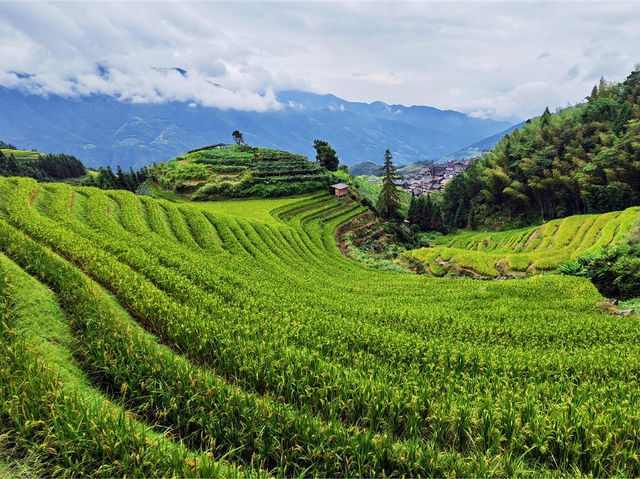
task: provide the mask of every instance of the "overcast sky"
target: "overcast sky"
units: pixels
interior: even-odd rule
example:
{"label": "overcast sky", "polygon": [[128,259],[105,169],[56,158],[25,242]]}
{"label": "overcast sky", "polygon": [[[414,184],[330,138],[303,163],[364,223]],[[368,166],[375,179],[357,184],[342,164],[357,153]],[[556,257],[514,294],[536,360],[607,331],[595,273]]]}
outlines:
{"label": "overcast sky", "polygon": [[[72,95],[104,93],[130,101],[186,101],[227,108],[262,110],[280,107],[273,93],[284,88],[334,94],[348,100],[428,105],[444,109],[453,109],[479,116],[499,118],[514,117],[524,118],[539,114],[548,104],[552,109],[580,101],[601,76],[619,82],[640,62],[640,2],[424,2],[312,2],[88,3],[34,3],[0,2],[0,85],[25,88],[33,92]],[[186,69],[186,77],[171,67]]]}

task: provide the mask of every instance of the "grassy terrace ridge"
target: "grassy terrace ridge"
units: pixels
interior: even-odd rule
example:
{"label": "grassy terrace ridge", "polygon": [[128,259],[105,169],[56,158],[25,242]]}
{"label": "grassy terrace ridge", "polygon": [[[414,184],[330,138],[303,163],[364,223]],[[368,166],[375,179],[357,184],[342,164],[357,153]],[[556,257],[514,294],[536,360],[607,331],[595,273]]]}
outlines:
{"label": "grassy terrace ridge", "polygon": [[568,259],[572,259],[589,252],[594,253],[624,238],[638,223],[640,216],[640,207],[632,207],[622,211],[588,215],[577,215],[551,221],[538,226],[499,232],[461,232],[440,237],[433,241],[433,246],[412,251],[409,255],[423,262],[431,275],[440,276],[453,272],[469,272],[488,277],[495,277],[516,272],[529,272],[553,270],[561,263]]}
{"label": "grassy terrace ridge", "polygon": [[37,475],[96,476],[179,476],[254,475],[346,477],[441,476],[640,475],[640,326],[635,318],[610,316],[596,306],[603,298],[587,279],[542,274],[520,281],[455,280],[373,270],[345,258],[335,244],[335,228],[366,211],[358,204],[319,193],[299,198],[223,201],[212,204],[175,203],[113,191],[17,178],[0,178],[0,434],[12,440],[6,463],[17,471],[24,457],[35,457]]}
{"label": "grassy terrace ridge", "polygon": [[10,149],[0,149],[0,152],[7,156],[12,155],[17,159],[31,160],[35,160],[39,158],[42,154],[42,153],[35,151],[28,150]]}
{"label": "grassy terrace ridge", "polygon": [[209,200],[225,198],[290,196],[319,190],[327,187],[331,178],[328,172],[316,163],[308,161],[305,156],[278,150],[240,145],[227,145],[221,144],[194,150],[165,163],[161,163],[150,168],[149,175],[155,187],[156,195],[161,197],[173,194],[177,194],[192,200]]}

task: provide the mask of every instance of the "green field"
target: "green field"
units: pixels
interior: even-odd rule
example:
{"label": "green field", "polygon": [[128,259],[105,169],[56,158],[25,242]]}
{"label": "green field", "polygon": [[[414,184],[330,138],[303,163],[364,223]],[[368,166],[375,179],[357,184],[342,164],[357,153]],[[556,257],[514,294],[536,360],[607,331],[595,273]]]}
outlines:
{"label": "green field", "polygon": [[159,198],[172,199],[169,195],[176,195],[195,200],[210,200],[224,198],[259,197],[277,197],[306,193],[326,188],[330,181],[329,174],[318,164],[307,160],[305,156],[274,149],[250,147],[246,145],[216,145],[189,152],[170,161],[149,167],[149,175],[153,183],[152,192]]}
{"label": "green field", "polygon": [[9,471],[28,468],[28,475],[97,476],[349,476],[483,476],[550,475],[637,476],[640,472],[640,326],[635,318],[611,316],[596,306],[603,299],[588,280],[542,274],[522,281],[482,281],[440,278],[372,270],[342,256],[333,237],[337,226],[365,211],[359,205],[323,194],[282,200],[252,200],[193,205],[139,197],[127,192],[0,178],[0,448]]}
{"label": "green field", "polygon": [[0,152],[6,156],[12,155],[18,160],[37,160],[42,154],[36,151],[24,150],[4,149],[0,149]]}
{"label": "green field", "polygon": [[560,263],[589,252],[594,253],[625,237],[640,219],[640,207],[633,207],[621,212],[613,212],[600,215],[579,215],[551,221],[540,226],[500,232],[465,232],[440,237],[433,241],[433,247],[413,251],[409,254],[424,263],[427,271],[436,276],[441,276],[449,272],[469,271],[486,277],[496,277],[509,272],[532,272],[556,269]]}

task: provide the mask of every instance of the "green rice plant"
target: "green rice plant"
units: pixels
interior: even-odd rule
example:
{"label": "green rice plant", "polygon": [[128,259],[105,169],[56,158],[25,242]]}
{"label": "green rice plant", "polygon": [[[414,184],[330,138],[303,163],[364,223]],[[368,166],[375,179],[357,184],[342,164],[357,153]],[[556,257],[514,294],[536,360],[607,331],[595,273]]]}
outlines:
{"label": "green rice plant", "polygon": [[[48,317],[39,315],[44,311],[30,311],[23,305],[13,304],[17,311],[11,311],[11,300],[17,299],[17,285],[25,280],[16,276],[17,268],[9,265],[0,255],[0,358],[0,427],[4,440],[12,444],[3,452],[19,464],[27,456],[30,475],[47,476],[60,475],[67,476],[90,475],[106,477],[117,475],[176,475],[188,477],[210,477],[214,475],[239,475],[237,471],[221,463],[216,463],[206,454],[196,454],[141,425],[124,411],[81,384],[73,376],[79,373],[59,358],[58,345],[47,346],[34,341],[30,328],[39,327],[36,323],[45,321]],[[37,314],[29,325],[20,320],[24,314]],[[36,300],[31,308],[42,309],[46,302]],[[55,372],[54,367],[62,368],[62,375]],[[30,297],[35,293],[32,287]]]}
{"label": "green rice plant", "polygon": [[440,258],[440,261],[453,262],[444,268],[434,268],[432,263],[427,262],[430,271],[438,273],[445,268],[449,270],[455,269],[453,264],[471,270],[480,275],[494,277],[498,275],[497,267],[504,269],[505,262],[509,271],[521,272],[538,270],[545,271],[554,270],[567,259],[574,258],[586,252],[597,252],[607,245],[621,240],[630,231],[638,217],[639,208],[634,207],[621,212],[614,212],[601,215],[580,215],[552,221],[542,226],[494,233],[468,232],[440,237],[436,240],[433,254],[427,254],[425,249],[417,250],[411,254],[417,259],[426,258]]}
{"label": "green rice plant", "polygon": [[[69,317],[78,346],[78,358],[97,386],[135,413],[138,421],[171,430],[172,438],[197,454],[200,449],[244,467],[262,468],[279,475],[548,475],[552,474],[635,475],[640,471],[636,458],[640,403],[636,382],[640,369],[640,331],[634,319],[609,316],[596,307],[602,298],[587,280],[556,275],[538,275],[522,281],[485,281],[437,278],[373,270],[343,258],[334,241],[337,226],[363,212],[358,206],[323,195],[298,198],[190,205],[58,185],[42,187],[30,180],[0,179],[0,235],[0,248],[52,289]],[[525,270],[537,261],[562,262],[576,250],[588,250],[600,237],[599,231],[612,220],[614,242],[628,228],[621,219],[593,215],[560,222],[556,228],[532,228],[496,233],[463,232],[459,236],[438,238],[438,246],[414,252],[435,272],[445,274],[441,262],[491,272],[502,259]]]}

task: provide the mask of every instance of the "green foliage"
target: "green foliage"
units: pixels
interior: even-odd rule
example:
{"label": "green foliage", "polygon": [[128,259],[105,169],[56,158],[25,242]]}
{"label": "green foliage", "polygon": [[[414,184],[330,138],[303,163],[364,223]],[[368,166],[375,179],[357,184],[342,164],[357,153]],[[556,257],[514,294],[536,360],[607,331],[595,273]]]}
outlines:
{"label": "green foliage", "polygon": [[640,244],[636,239],[631,241],[608,247],[597,257],[592,259],[586,266],[587,275],[604,296],[616,298],[622,300],[626,300],[640,296]]}
{"label": "green foliage", "polygon": [[635,71],[621,84],[609,84],[603,81],[593,90],[586,103],[551,114],[547,108],[542,116],[528,122],[523,128],[505,136],[492,152],[471,164],[468,169],[448,183],[444,192],[442,204],[445,217],[454,220],[450,227],[460,227],[462,222],[456,222],[455,218],[471,217],[479,225],[490,227],[518,226],[582,213],[599,213],[623,209],[640,203],[640,107],[638,92],[640,81],[639,72]]}
{"label": "green foliage", "polygon": [[518,272],[550,271],[557,268],[562,273],[577,276],[588,276],[586,269],[595,254],[607,246],[623,241],[627,234],[632,230],[640,212],[640,207],[634,207],[621,212],[613,212],[600,215],[579,215],[551,221],[540,226],[497,232],[463,232],[433,238],[431,247],[413,251],[411,255],[424,263],[433,274],[444,275],[447,271],[470,270],[483,276],[493,277]]}
{"label": "green foliage", "polygon": [[150,179],[166,191],[175,192],[193,200],[218,200],[222,198],[236,198],[252,196],[271,197],[300,194],[326,188],[330,180],[329,175],[320,165],[310,162],[302,155],[264,148],[257,148],[242,144],[236,145],[214,145],[207,148],[194,150],[185,155],[149,168],[148,173]]}
{"label": "green foliage", "polygon": [[588,273],[585,264],[578,259],[574,260],[573,259],[569,259],[559,265],[558,266],[558,271],[563,274],[573,276],[582,277],[586,277]]}
{"label": "green foliage", "polygon": [[316,151],[316,161],[325,168],[329,171],[337,171],[339,163],[338,157],[335,151],[326,141],[319,140],[315,139],[314,142],[314,148]]}
{"label": "green foliage", "polygon": [[[0,176],[21,176],[33,178],[39,181],[54,181],[72,178],[77,178],[86,174],[85,168],[79,160],[73,156],[62,154],[43,154],[33,151],[18,150],[12,145],[8,145],[4,144],[0,150]],[[13,147],[5,149],[5,146]]]}
{"label": "green foliage", "polygon": [[382,188],[379,194],[376,205],[377,210],[381,217],[388,219],[397,219],[400,215],[400,208],[401,206],[397,187],[393,181],[398,179],[396,173],[396,169],[392,161],[392,156],[388,148],[385,153],[385,160],[381,169],[382,177]]}
{"label": "green foliage", "polygon": [[[569,475],[632,476],[639,475],[640,407],[635,375],[640,365],[640,329],[636,319],[608,316],[595,306],[602,298],[588,280],[557,275],[538,276],[521,281],[450,280],[370,269],[344,258],[335,243],[335,229],[367,211],[357,204],[321,194],[290,200],[270,200],[227,201],[212,205],[160,201],[127,192],[0,178],[0,250],[52,292],[75,344],[71,362],[85,372],[95,393],[105,392],[99,403],[73,392],[47,374],[40,375],[46,357],[37,349],[29,357],[3,335],[0,345],[0,405],[3,434],[10,418],[12,438],[49,455],[51,476],[227,476],[236,473],[215,460],[223,458],[253,475],[260,469],[274,476],[368,477]],[[573,234],[558,232],[533,238],[544,250],[554,241],[571,247]],[[611,241],[623,225],[606,223],[590,241]],[[494,244],[522,244],[527,230],[493,239]],[[171,432],[161,438],[148,434],[153,429]]]}
{"label": "green foliage", "polygon": [[100,167],[95,174],[90,174],[82,183],[83,186],[91,186],[103,189],[119,189],[131,191],[135,191],[145,183],[148,177],[146,166],[136,171],[131,170],[125,173],[118,165],[115,175],[111,167]]}
{"label": "green foliage", "polygon": [[[382,188],[382,184],[375,184],[368,181],[371,179],[378,179],[378,177],[366,176],[351,176],[349,180],[362,198],[361,202],[366,201],[366,204],[374,211]],[[411,195],[406,191],[402,189],[397,189],[398,196],[400,200],[400,211],[401,215],[406,216],[408,213],[408,208],[410,204]]]}
{"label": "green foliage", "polygon": [[447,232],[440,207],[440,202],[433,202],[431,195],[422,196],[416,197],[412,195],[411,201],[409,205],[407,220],[419,231],[424,232],[438,232],[443,233]]}

